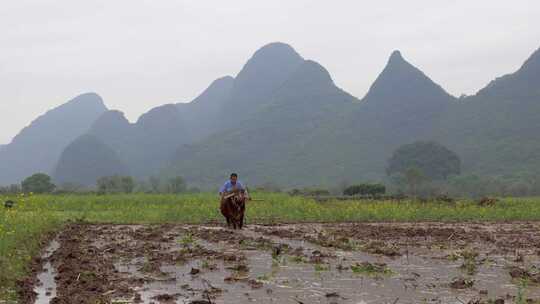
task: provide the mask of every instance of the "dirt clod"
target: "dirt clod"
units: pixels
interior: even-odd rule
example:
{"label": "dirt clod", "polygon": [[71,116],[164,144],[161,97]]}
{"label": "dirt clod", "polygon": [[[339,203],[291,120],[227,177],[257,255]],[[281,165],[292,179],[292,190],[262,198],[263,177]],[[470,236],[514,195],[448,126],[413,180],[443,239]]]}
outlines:
{"label": "dirt clod", "polygon": [[474,280],[460,277],[458,278],[454,278],[450,284],[450,287],[456,289],[462,289],[471,288],[474,284]]}

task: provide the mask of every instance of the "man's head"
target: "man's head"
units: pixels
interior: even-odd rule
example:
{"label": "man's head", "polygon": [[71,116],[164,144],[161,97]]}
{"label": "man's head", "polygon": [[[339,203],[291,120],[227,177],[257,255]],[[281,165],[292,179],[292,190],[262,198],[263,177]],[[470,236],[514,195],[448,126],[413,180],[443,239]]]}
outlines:
{"label": "man's head", "polygon": [[235,173],[231,173],[230,178],[231,183],[234,184],[235,184],[238,178],[238,175]]}

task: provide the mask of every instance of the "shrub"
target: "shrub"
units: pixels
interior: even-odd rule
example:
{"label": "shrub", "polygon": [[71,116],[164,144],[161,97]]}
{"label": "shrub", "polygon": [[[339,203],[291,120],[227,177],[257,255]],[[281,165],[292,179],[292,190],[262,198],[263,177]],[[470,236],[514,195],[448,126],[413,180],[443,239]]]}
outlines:
{"label": "shrub", "polygon": [[373,184],[365,183],[363,184],[353,185],[346,188],[343,192],[344,195],[350,195],[348,196],[357,195],[369,195],[373,196],[385,194],[386,190],[386,189],[385,185],[381,184]]}

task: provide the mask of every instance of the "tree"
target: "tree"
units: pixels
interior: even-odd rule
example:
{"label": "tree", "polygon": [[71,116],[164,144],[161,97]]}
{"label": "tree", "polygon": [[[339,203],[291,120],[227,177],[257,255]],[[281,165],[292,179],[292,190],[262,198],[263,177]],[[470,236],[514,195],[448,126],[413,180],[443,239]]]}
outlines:
{"label": "tree", "polygon": [[116,175],[114,176],[109,176],[101,177],[97,180],[97,184],[98,192],[103,194],[106,193],[131,193],[135,186],[135,182],[131,176],[120,176]]}
{"label": "tree", "polygon": [[42,173],[37,173],[27,178],[21,183],[22,191],[28,193],[28,192],[39,193],[50,193],[54,190],[56,186],[51,182],[51,178],[49,175]]}
{"label": "tree", "polygon": [[415,168],[420,171],[422,175],[426,178],[434,180],[445,180],[450,176],[460,174],[460,170],[461,162],[457,154],[445,147],[435,142],[424,142],[420,141],[411,144],[407,144],[400,147],[394,152],[388,163],[387,172],[388,176],[398,173],[404,174],[411,168]]}
{"label": "tree", "polygon": [[152,192],[155,193],[159,193],[160,184],[160,180],[159,177],[154,176],[150,176],[149,178],[149,182],[151,189]]}
{"label": "tree", "polygon": [[386,187],[382,184],[373,184],[365,183],[363,184],[353,185],[346,188],[343,192],[344,195],[369,195],[373,196],[380,195],[384,194],[386,191]]}
{"label": "tree", "polygon": [[21,186],[18,184],[12,184],[12,185],[0,187],[0,194],[17,194],[21,192]]}
{"label": "tree", "polygon": [[181,193],[186,191],[187,187],[186,183],[182,177],[180,176],[179,176],[169,179],[168,186],[168,192],[173,193]]}
{"label": "tree", "polygon": [[408,168],[405,172],[404,176],[406,181],[413,196],[415,200],[416,198],[418,186],[425,178],[422,172],[417,168],[411,167],[413,168]]}
{"label": "tree", "polygon": [[121,191],[124,193],[132,193],[135,186],[135,182],[133,178],[130,176],[122,176],[120,182],[121,187]]}

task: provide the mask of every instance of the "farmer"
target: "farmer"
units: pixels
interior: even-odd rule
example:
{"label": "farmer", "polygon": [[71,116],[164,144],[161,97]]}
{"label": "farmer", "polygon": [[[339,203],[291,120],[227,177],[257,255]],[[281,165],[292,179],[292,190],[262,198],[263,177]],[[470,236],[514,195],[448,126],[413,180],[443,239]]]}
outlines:
{"label": "farmer", "polygon": [[219,193],[221,197],[225,194],[232,192],[238,191],[242,193],[246,192],[244,187],[240,181],[238,181],[238,175],[235,173],[231,173],[230,176],[229,180],[225,182],[223,186],[220,188]]}
{"label": "farmer", "polygon": [[228,226],[234,229],[242,229],[244,223],[245,203],[246,199],[250,200],[247,190],[238,180],[238,176],[236,173],[232,173],[228,181],[221,187],[219,192],[220,196],[220,211],[225,218]]}

